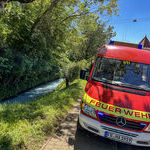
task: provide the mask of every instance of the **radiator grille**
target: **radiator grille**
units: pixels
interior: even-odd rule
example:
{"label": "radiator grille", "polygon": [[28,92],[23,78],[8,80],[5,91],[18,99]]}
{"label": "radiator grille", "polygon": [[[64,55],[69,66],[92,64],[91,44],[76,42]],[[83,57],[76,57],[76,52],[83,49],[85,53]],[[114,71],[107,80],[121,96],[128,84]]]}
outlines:
{"label": "radiator grille", "polygon": [[[121,128],[130,129],[136,131],[140,131],[144,128],[146,124],[144,125],[145,124],[140,124],[140,123],[127,120],[126,119],[126,124]],[[104,114],[102,115],[104,116],[100,115],[99,116],[100,120],[104,123],[110,124],[111,125],[118,126],[116,122],[117,117],[111,116]]]}

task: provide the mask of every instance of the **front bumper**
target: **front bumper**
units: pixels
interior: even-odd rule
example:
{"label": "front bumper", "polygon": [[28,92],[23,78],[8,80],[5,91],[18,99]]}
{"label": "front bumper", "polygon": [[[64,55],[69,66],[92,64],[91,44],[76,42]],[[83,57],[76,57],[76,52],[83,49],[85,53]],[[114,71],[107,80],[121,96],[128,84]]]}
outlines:
{"label": "front bumper", "polygon": [[[87,130],[91,132],[95,133],[100,136],[105,137],[106,137],[105,134],[106,136],[106,131],[109,132],[121,135],[122,136],[130,137],[132,138],[132,142],[131,145],[141,146],[150,147],[150,133],[142,133],[134,132],[130,131],[117,128],[101,123],[99,121],[92,119],[91,118],[86,116],[81,113],[80,112],[79,118],[79,122],[82,127]],[[120,142],[122,142],[121,140]]]}

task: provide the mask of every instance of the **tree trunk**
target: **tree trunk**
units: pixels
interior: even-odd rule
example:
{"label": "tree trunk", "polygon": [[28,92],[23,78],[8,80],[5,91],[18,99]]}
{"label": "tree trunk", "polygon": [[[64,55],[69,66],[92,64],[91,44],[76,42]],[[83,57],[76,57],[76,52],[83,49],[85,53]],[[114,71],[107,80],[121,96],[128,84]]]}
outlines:
{"label": "tree trunk", "polygon": [[69,85],[69,81],[70,80],[66,79],[66,87],[70,86]]}

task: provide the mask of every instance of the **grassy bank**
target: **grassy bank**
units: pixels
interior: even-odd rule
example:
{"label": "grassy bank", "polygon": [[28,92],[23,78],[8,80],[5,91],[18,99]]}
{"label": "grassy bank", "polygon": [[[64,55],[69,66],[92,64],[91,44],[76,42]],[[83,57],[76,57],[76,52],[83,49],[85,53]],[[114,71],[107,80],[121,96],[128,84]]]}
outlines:
{"label": "grassy bank", "polygon": [[0,150],[6,150],[31,149],[29,150],[39,149],[39,148],[44,140],[51,134],[55,127],[59,124],[59,120],[62,120],[75,101],[81,96],[83,89],[85,85],[86,81],[76,80],[69,88],[65,88],[64,83],[61,84],[55,91],[44,96],[32,102],[24,104],[2,105],[0,105]]}

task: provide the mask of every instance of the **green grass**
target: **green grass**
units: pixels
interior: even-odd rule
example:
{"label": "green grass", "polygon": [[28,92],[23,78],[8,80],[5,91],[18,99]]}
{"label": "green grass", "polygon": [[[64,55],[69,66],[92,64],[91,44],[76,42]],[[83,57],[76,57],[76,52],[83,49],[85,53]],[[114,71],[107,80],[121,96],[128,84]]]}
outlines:
{"label": "green grass", "polygon": [[68,111],[79,97],[81,97],[86,81],[77,80],[71,84],[69,88],[65,88],[64,83],[58,86],[58,87],[55,91],[44,96],[32,102],[26,103],[27,104],[0,105],[0,150],[10,150],[27,149],[32,150],[39,149],[43,143],[47,138],[54,130],[58,125],[60,120],[64,118]]}

